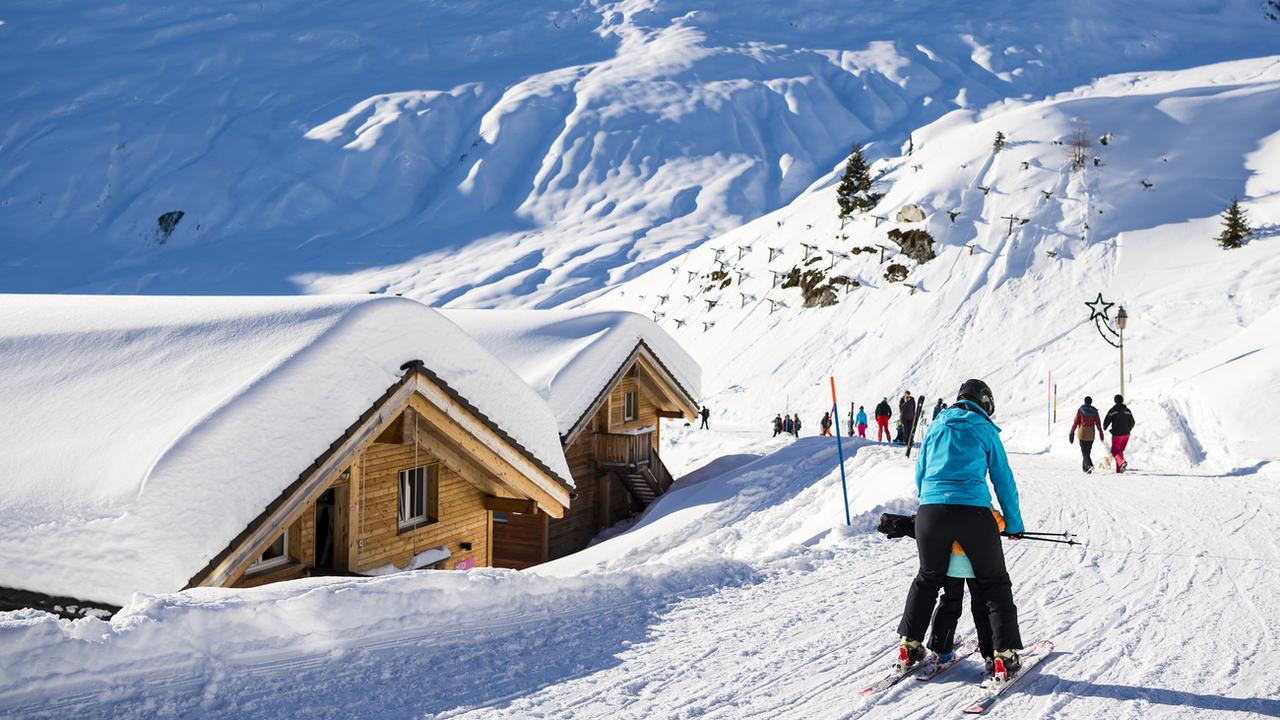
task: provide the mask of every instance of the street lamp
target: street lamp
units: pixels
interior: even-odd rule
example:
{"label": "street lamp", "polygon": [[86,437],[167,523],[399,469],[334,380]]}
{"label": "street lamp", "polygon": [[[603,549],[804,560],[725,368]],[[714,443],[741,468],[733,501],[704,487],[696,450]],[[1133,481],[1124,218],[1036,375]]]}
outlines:
{"label": "street lamp", "polygon": [[1116,318],[1116,325],[1119,332],[1120,370],[1120,393],[1123,397],[1125,392],[1124,385],[1125,380],[1124,363],[1123,333],[1127,323],[1128,316],[1123,306],[1120,306]]}

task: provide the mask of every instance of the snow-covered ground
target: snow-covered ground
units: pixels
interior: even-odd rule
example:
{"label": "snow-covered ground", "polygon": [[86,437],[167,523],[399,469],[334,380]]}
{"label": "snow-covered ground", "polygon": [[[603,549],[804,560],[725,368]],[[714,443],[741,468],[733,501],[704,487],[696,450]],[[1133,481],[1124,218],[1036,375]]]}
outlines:
{"label": "snow-covered ground", "polygon": [[[910,507],[910,466],[898,448],[847,441],[853,527],[844,528],[834,443],[828,437],[775,440],[756,434],[753,446],[774,451],[718,477],[704,478],[667,494],[633,530],[533,572],[414,573],[376,579],[299,581],[248,591],[204,590],[140,599],[109,623],[90,619],[70,623],[34,613],[8,615],[0,624],[5,681],[0,684],[0,713],[26,717],[523,717],[920,718],[945,716],[964,702],[981,666],[973,660],[931,686],[911,682],[871,701],[855,693],[884,670],[914,562],[914,543],[886,540],[872,531],[879,510]],[[1074,462],[1052,456],[1013,454],[1029,528],[1079,532],[1086,545],[1074,548],[1024,541],[1006,544],[1024,631],[1028,638],[1052,637],[1058,650],[999,710],[1009,716],[1092,718],[1274,717],[1280,714],[1280,678],[1258,669],[1275,660],[1280,634],[1273,621],[1280,609],[1270,577],[1280,559],[1275,523],[1280,497],[1274,470],[1239,476],[1151,473],[1081,475]],[[677,441],[688,453],[742,441],[742,431],[688,433]]]}

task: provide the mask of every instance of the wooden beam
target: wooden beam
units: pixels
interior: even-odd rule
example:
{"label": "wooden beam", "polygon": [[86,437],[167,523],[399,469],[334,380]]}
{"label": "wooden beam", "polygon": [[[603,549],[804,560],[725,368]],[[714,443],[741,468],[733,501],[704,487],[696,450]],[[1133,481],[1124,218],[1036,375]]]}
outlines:
{"label": "wooden beam", "polygon": [[531,514],[537,511],[536,503],[531,499],[499,497],[490,495],[486,495],[483,499],[483,504],[486,509],[492,511],[525,514]]}
{"label": "wooden beam", "polygon": [[[455,472],[464,480],[486,493],[494,493],[505,488],[500,479],[491,471],[485,468],[466,455],[465,450],[459,447],[424,419],[419,420],[416,439],[419,448],[438,459],[447,467]],[[407,408],[406,413],[413,412],[412,408]],[[411,428],[412,421],[406,421]]]}
{"label": "wooden beam", "polygon": [[686,419],[685,413],[679,410],[672,411],[659,409],[656,414],[659,418],[676,419]]}
{"label": "wooden beam", "polygon": [[557,486],[559,493],[553,494],[551,490],[537,483],[533,478],[546,475],[539,470],[536,476],[527,470],[513,466],[507,459],[459,424],[453,413],[447,414],[418,393],[410,398],[410,405],[421,414],[423,419],[447,435],[452,442],[460,447],[480,465],[488,469],[517,494],[534,499],[543,510],[553,517],[561,518],[570,503],[568,490]]}

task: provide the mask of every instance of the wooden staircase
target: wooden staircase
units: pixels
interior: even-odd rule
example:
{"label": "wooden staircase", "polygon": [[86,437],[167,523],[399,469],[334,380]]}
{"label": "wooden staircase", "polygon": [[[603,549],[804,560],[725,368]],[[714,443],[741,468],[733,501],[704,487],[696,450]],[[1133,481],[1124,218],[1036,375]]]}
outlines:
{"label": "wooden staircase", "polygon": [[657,451],[653,448],[651,433],[629,435],[619,434],[597,433],[596,461],[602,470],[617,476],[632,498],[639,509],[643,509],[668,490],[675,480],[662,462]]}

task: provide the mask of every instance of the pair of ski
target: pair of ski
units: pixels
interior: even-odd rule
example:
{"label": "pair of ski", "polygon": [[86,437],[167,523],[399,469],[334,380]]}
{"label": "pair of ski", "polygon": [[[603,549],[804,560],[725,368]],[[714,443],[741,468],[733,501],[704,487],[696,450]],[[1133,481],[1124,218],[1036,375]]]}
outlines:
{"label": "pair of ski", "polygon": [[[1051,641],[1044,640],[1035,643],[1020,653],[1021,667],[1015,676],[1001,682],[992,677],[986,677],[980,685],[978,694],[961,709],[964,714],[983,714],[993,706],[1001,695],[1027,675],[1033,668],[1052,653],[1054,646]],[[871,685],[861,690],[859,694],[865,696],[876,694],[887,690],[908,677],[913,677],[918,681],[929,682],[977,651],[978,645],[975,640],[969,640],[954,649],[955,657],[945,662],[940,662],[937,655],[930,652],[926,658],[902,671],[895,670]]]}

